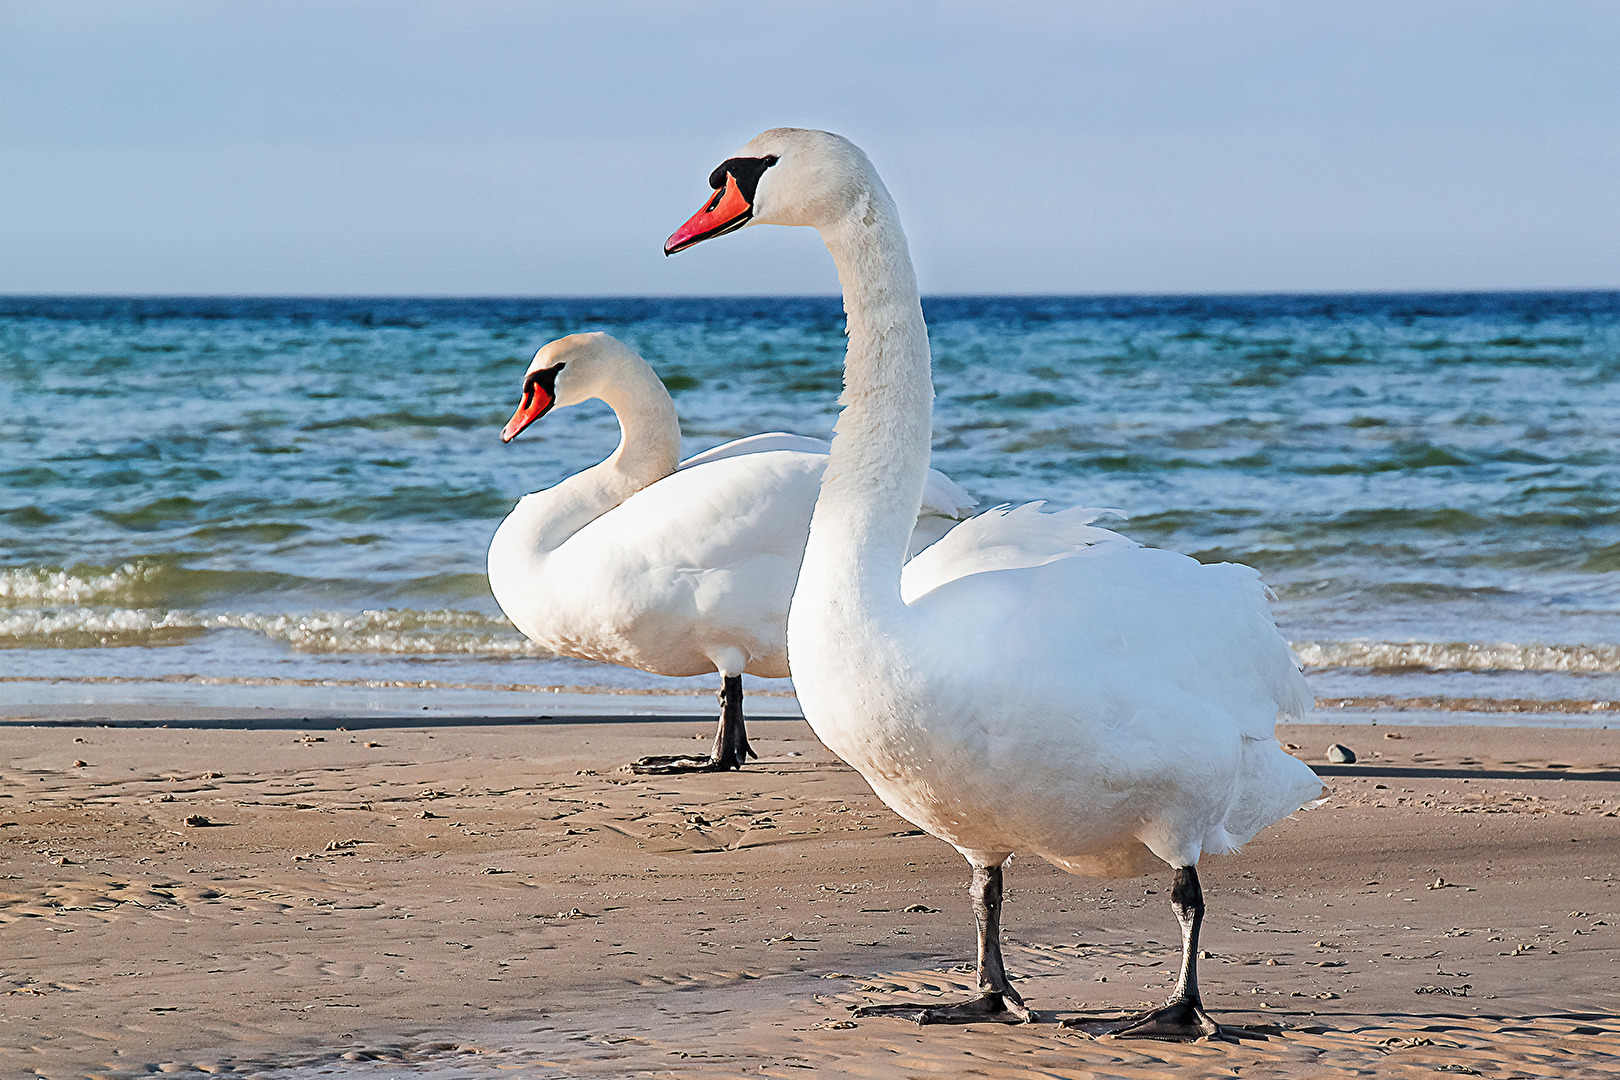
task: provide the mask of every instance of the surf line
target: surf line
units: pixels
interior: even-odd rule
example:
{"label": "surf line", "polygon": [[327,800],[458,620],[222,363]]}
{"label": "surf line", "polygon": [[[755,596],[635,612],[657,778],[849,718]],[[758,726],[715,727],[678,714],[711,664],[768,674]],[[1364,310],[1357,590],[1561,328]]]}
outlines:
{"label": "surf line", "polygon": [[[266,676],[218,676],[178,673],[146,677],[122,676],[0,676],[0,684],[29,683],[119,685],[168,684],[274,687],[283,686],[330,688],[461,690],[504,692],[607,695],[612,696],[714,696],[713,688],[651,688],[562,685],[473,683],[426,680],[333,679]],[[794,698],[796,693],[784,690],[750,690],[752,696]]]}

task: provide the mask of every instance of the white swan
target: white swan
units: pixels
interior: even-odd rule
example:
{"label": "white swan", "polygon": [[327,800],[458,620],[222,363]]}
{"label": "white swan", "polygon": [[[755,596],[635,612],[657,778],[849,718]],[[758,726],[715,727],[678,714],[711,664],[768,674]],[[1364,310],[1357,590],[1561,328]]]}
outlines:
{"label": "white swan", "polygon": [[665,245],[666,254],[755,222],[815,227],[833,256],[843,285],[849,340],[840,416],[789,618],[789,654],[804,714],[825,744],[862,773],[882,800],[907,819],[955,846],[972,863],[981,997],[959,1005],[866,1008],[927,1022],[1024,1021],[1031,1016],[1006,978],[999,945],[1002,865],[1013,851],[1031,852],[1073,872],[1120,875],[1144,872],[1154,855],[1175,869],[1172,905],[1184,932],[1181,977],[1168,1005],[1115,1030],[1117,1034],[1186,1039],[1220,1033],[1199,1002],[1195,962],[1203,904],[1195,866],[1203,851],[1229,852],[1320,793],[1315,773],[1277,745],[1275,722],[1302,716],[1312,697],[1269,613],[1265,588],[1254,570],[1142,547],[1091,524],[1087,511],[1044,512],[1039,504],[991,511],[958,527],[903,569],[907,536],[928,470],[932,391],[928,341],[909,253],[892,199],[864,154],[841,136],[778,128],[756,138],[710,175],[714,196]]}
{"label": "white swan", "polygon": [[[629,347],[603,332],[567,336],[541,347],[526,371],[521,405],[501,433],[507,442],[551,409],[600,398],[613,409],[621,425],[621,444],[607,460],[521,500],[492,539],[488,562],[490,586],[504,612],[524,635],[559,655],[623,665],[667,676],[721,673],[721,719],[709,756],[645,757],[631,766],[646,773],[739,769],[751,755],[742,714],[741,674],[787,677],[786,616],[829,446],[825,441],[778,433],[753,436],[708,450],[678,465],[680,430],[671,396],[649,365]],[[940,473],[929,471],[925,504],[914,516],[910,543],[916,549],[931,543],[971,509],[972,500]]]}

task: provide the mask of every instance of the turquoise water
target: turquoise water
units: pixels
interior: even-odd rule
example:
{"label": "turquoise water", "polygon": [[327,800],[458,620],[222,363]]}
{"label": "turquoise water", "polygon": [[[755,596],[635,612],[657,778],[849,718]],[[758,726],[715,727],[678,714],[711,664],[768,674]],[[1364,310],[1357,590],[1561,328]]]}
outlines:
{"label": "turquoise water", "polygon": [[[50,678],[130,699],[165,677],[170,687],[275,684],[648,687],[708,686],[544,657],[504,623],[484,584],[483,557],[493,529],[517,498],[605,457],[617,438],[612,415],[598,403],[553,413],[508,447],[497,439],[535,348],[567,332],[607,329],[639,348],[673,389],[690,452],[758,431],[830,432],[844,346],[838,300],[128,300],[0,298],[0,666],[0,700],[30,700]],[[1259,566],[1279,595],[1278,614],[1322,695],[1378,694],[1620,700],[1620,293],[1228,298],[959,298],[928,301],[937,390],[935,463],[988,505],[1037,499],[1121,509],[1120,530],[1148,543]]]}

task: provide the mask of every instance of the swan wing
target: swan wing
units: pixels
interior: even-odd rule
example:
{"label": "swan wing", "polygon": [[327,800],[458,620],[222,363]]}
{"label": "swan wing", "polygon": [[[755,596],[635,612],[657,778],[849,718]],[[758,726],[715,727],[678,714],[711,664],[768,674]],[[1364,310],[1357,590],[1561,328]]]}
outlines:
{"label": "swan wing", "polygon": [[[1142,841],[1167,862],[1196,858],[1198,851],[1230,851],[1320,794],[1320,783],[1308,766],[1284,752],[1274,737],[1278,720],[1300,720],[1313,702],[1295,657],[1271,617],[1267,591],[1256,570],[1235,564],[1207,565],[1177,553],[1137,545],[1111,536],[1066,552],[1042,551],[1024,536],[1022,558],[1047,557],[1034,565],[983,567],[1017,557],[996,550],[958,575],[911,602],[909,652],[918,668],[935,672],[934,694],[975,719],[952,727],[949,742],[925,751],[941,761],[962,757],[951,778],[965,787],[991,762],[1054,800],[1028,810],[1008,803],[994,825],[1058,862],[1080,857],[1112,828]],[[1048,820],[1092,821],[1096,833],[1084,840],[1053,829]],[[1021,673],[1015,680],[997,679],[1010,663]],[[973,796],[989,805],[993,791]]]}
{"label": "swan wing", "polygon": [[786,675],[782,625],[802,558],[825,456],[791,453],[760,453],[721,459],[675,473],[639,491],[583,527],[547,555],[543,580],[536,580],[537,601],[551,613],[552,634],[577,643],[567,652],[670,674],[683,674],[719,649],[731,649],[764,664],[748,670],[767,675]]}
{"label": "swan wing", "polygon": [[[944,523],[930,525],[913,544],[914,551],[933,543],[949,529],[949,523],[966,519],[978,502],[951,479],[935,469],[930,469],[927,474],[919,518],[944,518]],[[825,440],[783,432],[771,432],[751,436],[723,444],[701,452],[680,463],[678,471],[742,456],[782,451],[826,456],[830,451],[830,443]],[[926,536],[926,544],[917,541]]]}
{"label": "swan wing", "polygon": [[759,434],[725,443],[701,452],[680,463],[678,470],[686,470],[697,466],[744,455],[783,451],[824,455],[830,453],[829,441],[783,432],[772,432]]}
{"label": "swan wing", "polygon": [[902,600],[909,604],[947,582],[986,571],[1039,566],[1060,559],[1072,557],[1099,544],[1138,545],[1120,534],[1091,524],[1108,511],[1080,507],[1046,513],[1043,501],[1015,506],[998,506],[951,528],[939,540],[917,554],[904,567],[901,585]]}

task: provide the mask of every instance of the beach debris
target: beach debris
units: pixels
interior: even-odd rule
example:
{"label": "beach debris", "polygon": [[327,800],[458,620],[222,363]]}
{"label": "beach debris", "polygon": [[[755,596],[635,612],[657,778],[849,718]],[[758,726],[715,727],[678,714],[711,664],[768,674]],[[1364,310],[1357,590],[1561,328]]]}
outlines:
{"label": "beach debris", "polygon": [[223,778],[224,774],[222,772],[214,771],[209,771],[202,773],[200,779],[206,780],[210,780]]}
{"label": "beach debris", "polygon": [[441,817],[428,810],[424,809],[418,813],[417,817],[423,819],[431,819]]}
{"label": "beach debris", "polygon": [[81,737],[75,737],[73,740],[74,743],[86,743],[85,739]]}
{"label": "beach debris", "polygon": [[1404,739],[1404,735],[1397,731],[1389,731],[1384,733],[1384,738],[1387,740],[1400,740]]}
{"label": "beach debris", "polygon": [[599,918],[599,915],[585,912],[577,908],[573,908],[568,910],[549,915],[535,916],[541,918],[558,918],[562,919],[577,918]]}
{"label": "beach debris", "polygon": [[1468,996],[1468,991],[1473,986],[1469,982],[1455,986],[1446,986],[1434,984],[1426,984],[1415,988],[1414,994],[1422,995]]}
{"label": "beach debris", "polygon": [[825,1030],[852,1029],[858,1026],[855,1022],[845,1019],[834,1020],[830,1019],[825,1021],[815,1023],[811,1025],[811,1030]]}
{"label": "beach debris", "polygon": [[183,826],[193,828],[201,828],[210,827],[215,824],[209,817],[199,814],[193,814],[183,818]]}
{"label": "beach debris", "polygon": [[[356,854],[353,850],[332,846],[340,842],[334,841],[323,851],[294,856],[292,861],[297,862],[339,857],[348,857]],[[353,841],[350,843],[360,843],[363,841]]]}
{"label": "beach debris", "polygon": [[1434,890],[1450,888],[1462,888],[1462,886],[1447,881],[1442,877],[1437,877],[1434,882],[1426,885],[1425,888],[1429,890]]}
{"label": "beach debris", "polygon": [[80,759],[75,759],[72,763],[72,767],[77,768],[87,767],[87,761]]}
{"label": "beach debris", "polygon": [[306,745],[326,741],[324,737],[307,734],[300,737],[296,742]]}
{"label": "beach debris", "polygon": [[369,748],[378,748],[382,746],[381,742],[373,741],[367,741],[364,745]]}
{"label": "beach debris", "polygon": [[905,913],[939,913],[939,909],[932,908],[922,904],[914,904],[901,909]]}
{"label": "beach debris", "polygon": [[367,841],[356,838],[342,840],[335,840],[329,841],[324,850],[332,852],[353,848]]}
{"label": "beach debris", "polygon": [[498,875],[515,873],[513,871],[506,869],[491,867],[486,867],[480,873],[487,875]]}
{"label": "beach debris", "polygon": [[1447,1073],[1465,1074],[1470,1075],[1482,1075],[1481,1071],[1459,1064],[1452,1063],[1435,1067],[1435,1071]]}
{"label": "beach debris", "polygon": [[1351,748],[1340,743],[1334,743],[1328,747],[1325,756],[1329,762],[1344,764],[1351,764],[1357,762],[1357,755]]}
{"label": "beach debris", "polygon": [[856,976],[850,973],[834,971],[819,976],[824,979],[844,979],[855,978]]}
{"label": "beach debris", "polygon": [[1405,1049],[1425,1045],[1433,1045],[1433,1041],[1425,1037],[1403,1037],[1395,1036],[1381,1040],[1381,1044],[1392,1049]]}

